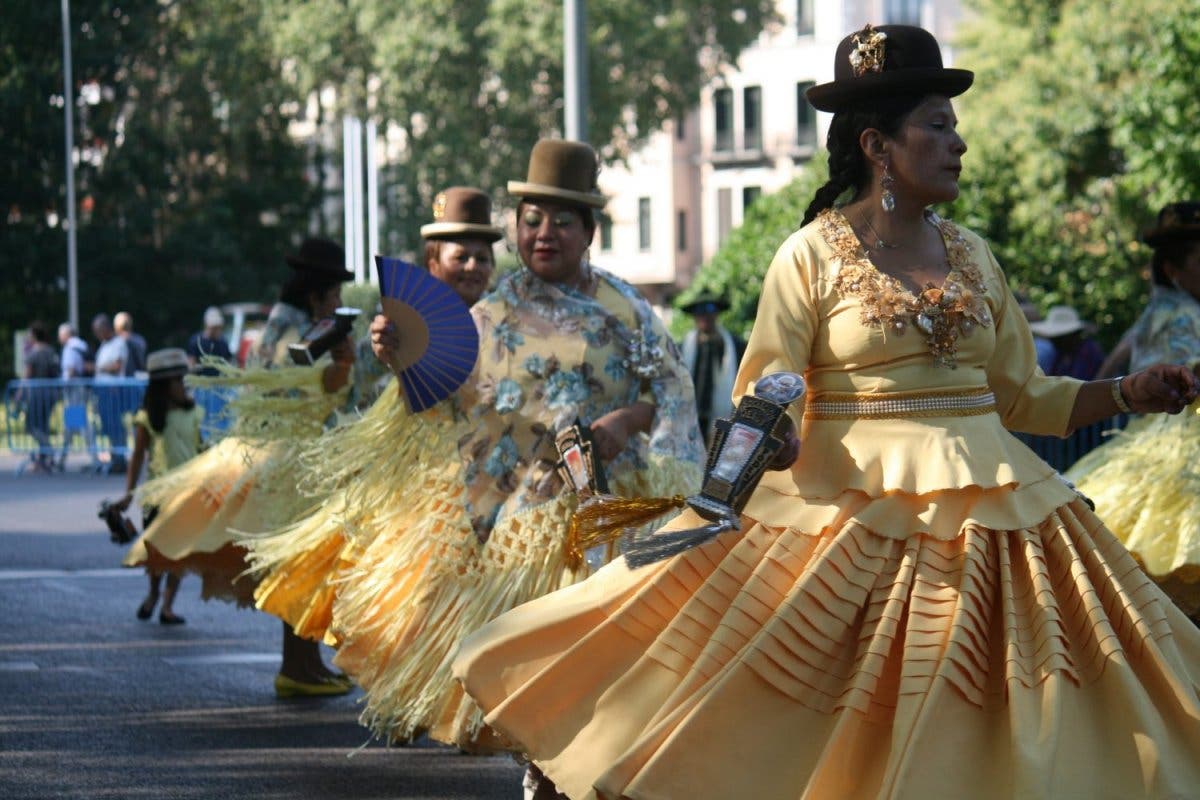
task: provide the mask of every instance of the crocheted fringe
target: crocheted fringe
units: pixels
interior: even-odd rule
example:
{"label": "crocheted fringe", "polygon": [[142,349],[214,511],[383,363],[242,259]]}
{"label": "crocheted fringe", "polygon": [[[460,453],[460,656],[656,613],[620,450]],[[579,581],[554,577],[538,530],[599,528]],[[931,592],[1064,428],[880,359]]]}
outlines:
{"label": "crocheted fringe", "polygon": [[307,439],[320,434],[326,422],[346,400],[349,387],[327,394],[322,387],[322,372],[320,368],[292,366],[240,368],[218,361],[208,363],[220,372],[215,376],[192,376],[187,380],[191,386],[237,390],[228,402],[226,412],[232,420],[226,434],[256,442]]}
{"label": "crocheted fringe", "polygon": [[[443,495],[441,501],[419,515],[405,514],[411,525],[394,515],[388,535],[374,537],[356,565],[341,576],[332,631],[342,642],[335,662],[367,690],[362,721],[378,735],[393,740],[406,740],[426,728],[437,739],[469,749],[484,728],[482,714],[453,681],[451,666],[460,640],[496,617],[521,604],[586,578],[588,568],[569,554],[565,534],[577,500],[570,494],[499,520],[485,544],[479,542],[470,525],[461,495]],[[612,488],[625,496],[669,489],[677,493],[695,491],[702,475],[699,466],[653,456],[649,468],[615,478]]]}

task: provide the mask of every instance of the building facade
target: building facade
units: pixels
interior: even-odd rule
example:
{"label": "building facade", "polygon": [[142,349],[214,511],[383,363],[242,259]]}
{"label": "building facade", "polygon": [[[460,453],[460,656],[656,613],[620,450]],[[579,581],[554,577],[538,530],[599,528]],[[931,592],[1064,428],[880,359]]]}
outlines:
{"label": "building facade", "polygon": [[[777,0],[779,23],[764,31],[736,62],[703,90],[696,108],[654,135],[621,166],[608,167],[600,174],[600,188],[609,199],[593,248],[593,261],[640,287],[655,304],[663,304],[691,282],[702,264],[710,260],[758,196],[779,190],[799,175],[824,141],[830,115],[814,111],[803,95],[808,86],[832,79],[834,50],[845,35],[870,21],[880,24],[917,24],[931,31],[943,43],[950,41],[963,13],[957,0]],[[943,59],[952,64],[954,54],[947,48]]]}

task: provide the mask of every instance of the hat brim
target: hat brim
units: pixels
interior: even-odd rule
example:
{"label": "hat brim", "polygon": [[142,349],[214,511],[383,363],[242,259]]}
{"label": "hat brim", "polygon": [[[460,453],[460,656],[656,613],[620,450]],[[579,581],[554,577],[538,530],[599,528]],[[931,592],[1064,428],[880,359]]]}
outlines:
{"label": "hat brim", "polygon": [[699,313],[720,313],[729,309],[729,303],[725,301],[718,301],[705,300],[701,301],[697,301],[681,306],[680,310],[687,314],[692,315]]}
{"label": "hat brim", "polygon": [[869,73],[851,81],[830,82],[814,86],[808,89],[805,96],[813,107],[821,111],[834,112],[862,104],[881,95],[892,95],[919,92],[922,96],[934,94],[955,97],[965,92],[973,83],[974,73],[968,70],[932,67],[889,72]]}
{"label": "hat brim", "polygon": [[1174,226],[1169,228],[1153,228],[1144,233],[1141,238],[1144,243],[1152,247],[1156,247],[1173,242],[1195,240],[1200,240],[1200,226]]}
{"label": "hat brim", "polygon": [[420,229],[420,234],[425,239],[438,240],[460,238],[479,238],[494,242],[504,238],[504,232],[498,227],[474,223],[446,222],[436,222],[424,225]]}
{"label": "hat brim", "polygon": [[151,380],[176,377],[182,377],[188,374],[190,370],[186,365],[176,365],[154,370],[148,371],[149,379]]}
{"label": "hat brim", "polygon": [[597,193],[587,193],[564,189],[553,186],[516,181],[509,181],[506,186],[509,194],[526,199],[544,199],[568,202],[572,204],[593,208],[602,208],[608,200],[602,195]]}
{"label": "hat brim", "polygon": [[330,269],[328,266],[311,263],[294,256],[286,255],[285,260],[288,265],[295,269],[321,273],[331,278],[335,278],[343,282],[355,280],[355,276],[352,272],[342,269]]}
{"label": "hat brim", "polygon": [[1052,324],[1048,325],[1043,321],[1029,324],[1029,328],[1032,333],[1043,338],[1052,339],[1075,333],[1090,333],[1094,330],[1094,326],[1087,322],[1062,324]]}

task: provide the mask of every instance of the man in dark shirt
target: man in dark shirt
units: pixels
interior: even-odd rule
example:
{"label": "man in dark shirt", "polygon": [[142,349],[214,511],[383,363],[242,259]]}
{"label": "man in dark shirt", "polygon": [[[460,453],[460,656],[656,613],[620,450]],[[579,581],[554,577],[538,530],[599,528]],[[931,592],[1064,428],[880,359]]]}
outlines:
{"label": "man in dark shirt", "polygon": [[224,317],[219,309],[214,306],[205,310],[203,320],[205,329],[191,336],[187,344],[186,351],[190,367],[197,375],[214,375],[218,372],[213,366],[200,366],[201,359],[208,357],[216,357],[228,362],[232,361],[232,353],[223,335]]}
{"label": "man in dark shirt", "polygon": [[715,420],[729,415],[732,411],[732,392],[739,362],[745,350],[745,343],[718,323],[718,315],[729,307],[725,299],[711,295],[704,295],[680,308],[693,317],[694,328],[685,337],[682,347],[684,363],[690,371],[693,379],[700,426],[706,442],[711,440],[712,425]]}

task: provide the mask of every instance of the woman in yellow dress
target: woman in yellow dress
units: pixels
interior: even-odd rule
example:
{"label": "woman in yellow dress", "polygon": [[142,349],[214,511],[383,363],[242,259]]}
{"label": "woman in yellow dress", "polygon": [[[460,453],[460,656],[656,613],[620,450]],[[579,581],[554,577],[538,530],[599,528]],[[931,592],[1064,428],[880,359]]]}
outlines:
{"label": "woman in yellow dress", "polygon": [[[964,152],[950,99],[969,88],[972,73],[942,67],[938,43],[920,28],[891,25],[861,30],[838,44],[833,81],[808,90],[811,103],[834,114],[829,135],[831,181],[817,193],[802,228],[784,242],[766,274],[758,312],[733,393],[740,398],[766,373],[803,373],[810,392],[798,416],[799,458],[766,476],[745,506],[740,528],[664,561],[633,570],[620,558],[585,582],[533,601],[497,619],[463,642],[454,670],[490,725],[513,741],[568,797],[817,799],[1186,797],[1200,785],[1200,634],[1158,590],[1077,494],[1005,429],[1058,435],[1116,413],[1121,402],[1141,412],[1178,411],[1197,394],[1196,379],[1183,367],[1155,366],[1114,382],[1085,382],[1041,374],[1027,325],[985,240],[927,210],[956,197]],[[705,521],[686,511],[664,530],[695,529]]]}
{"label": "woman in yellow dress", "polygon": [[[247,384],[252,388],[231,402],[236,415],[230,435],[199,457],[143,485],[142,502],[157,506],[160,512],[124,561],[128,567],[144,564],[176,574],[192,571],[201,577],[203,597],[217,597],[247,606],[253,602],[254,581],[246,575],[246,551],[235,539],[235,531],[265,530],[279,526],[309,510],[310,500],[294,491],[294,456],[305,442],[321,434],[325,421],[344,400],[354,354],[350,339],[338,344],[313,367],[290,367],[287,351],[315,322],[329,317],[341,303],[340,286],[354,276],[345,269],[342,247],[327,239],[307,238],[296,254],[285,257],[292,272],[270,314],[253,360],[258,366],[224,378],[204,380]],[[296,636],[285,622],[280,670],[274,681],[278,697],[345,694],[351,684],[322,663],[318,644]]]}
{"label": "woman in yellow dress", "polygon": [[[390,371],[373,354],[369,335],[359,345],[360,354],[354,365],[361,383],[378,384],[381,375],[391,379],[381,393],[372,388],[359,394],[374,394],[377,398],[358,421],[329,430],[297,454],[296,486],[316,505],[313,511],[283,528],[239,535],[257,579],[254,601],[259,609],[279,617],[305,639],[337,643],[329,634],[333,600],[343,574],[354,565],[355,555],[378,527],[364,521],[393,498],[392,485],[414,480],[433,481],[426,468],[431,459],[444,463],[446,450],[457,443],[437,411],[422,418],[408,414]],[[447,187],[434,197],[432,222],[423,226],[424,262],[431,275],[451,287],[467,307],[473,306],[489,287],[494,267],[493,245],[504,237],[502,229],[492,224],[490,196],[476,187]],[[379,441],[395,442],[394,447],[378,448]],[[428,483],[428,494],[437,494],[437,484]]]}
{"label": "woman in yellow dress", "polygon": [[[1067,474],[1096,505],[1096,513],[1135,556],[1168,596],[1200,625],[1200,480],[1196,477],[1200,456],[1200,406],[1177,417],[1148,417],[1135,421],[1113,441],[1091,452]],[[1178,202],[1162,208],[1156,225],[1142,237],[1153,248],[1151,301],[1125,338],[1132,342],[1130,367],[1135,370],[1154,363],[1180,364],[1195,370],[1200,367],[1200,202]]]}
{"label": "woman in yellow dress", "polygon": [[[414,419],[395,396],[381,398],[364,422],[387,400],[395,410],[391,417],[341,431],[339,448],[357,439],[359,465],[342,522],[351,552],[332,598],[328,634],[338,647],[335,663],[367,691],[363,722],[394,742],[406,741],[426,730],[436,740],[478,752],[501,746],[482,725],[477,710],[451,678],[450,661],[461,638],[509,608],[585,578],[591,570],[578,542],[569,541],[567,526],[578,501],[557,473],[556,433],[579,420],[590,426],[611,487],[625,496],[683,493],[698,486],[702,451],[690,381],[671,340],[648,304],[632,287],[588,263],[586,253],[596,226],[594,211],[605,201],[596,188],[598,160],[589,145],[544,139],[532,151],[527,180],[510,182],[508,191],[518,197],[517,249],[524,266],[500,278],[496,288],[471,308],[481,344],[474,371],[463,386],[439,407]],[[377,357],[392,364],[400,340],[388,320],[380,315],[371,325]],[[411,443],[427,442],[416,454]],[[395,447],[411,448],[395,457]]]}

